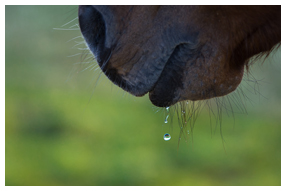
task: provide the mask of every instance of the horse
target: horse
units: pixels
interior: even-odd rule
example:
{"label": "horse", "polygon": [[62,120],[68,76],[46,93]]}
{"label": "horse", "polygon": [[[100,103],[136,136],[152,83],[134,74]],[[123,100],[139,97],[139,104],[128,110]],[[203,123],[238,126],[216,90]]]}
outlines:
{"label": "horse", "polygon": [[281,44],[281,6],[193,6],[79,6],[78,12],[79,26],[82,34],[89,48],[94,55],[101,69],[112,82],[133,95],[142,96],[149,93],[149,98],[154,105],[160,107],[168,107],[182,101],[187,100],[195,101],[200,100],[207,100],[211,98],[224,96],[236,90],[242,79],[244,73],[254,58],[266,57]]}

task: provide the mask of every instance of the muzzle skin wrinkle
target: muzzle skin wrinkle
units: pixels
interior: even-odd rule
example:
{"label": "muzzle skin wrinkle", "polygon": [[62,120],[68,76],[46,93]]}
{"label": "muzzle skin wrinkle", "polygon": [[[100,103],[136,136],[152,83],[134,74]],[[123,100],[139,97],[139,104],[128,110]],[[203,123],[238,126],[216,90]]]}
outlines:
{"label": "muzzle skin wrinkle", "polygon": [[202,100],[225,95],[235,90],[242,80],[245,65],[247,66],[251,57],[259,55],[268,55],[281,40],[281,6],[79,6],[79,22],[81,31],[90,49],[95,56],[101,69],[112,82],[135,96],[142,96],[149,92],[149,97],[153,104],[160,107],[166,107],[184,100]]}

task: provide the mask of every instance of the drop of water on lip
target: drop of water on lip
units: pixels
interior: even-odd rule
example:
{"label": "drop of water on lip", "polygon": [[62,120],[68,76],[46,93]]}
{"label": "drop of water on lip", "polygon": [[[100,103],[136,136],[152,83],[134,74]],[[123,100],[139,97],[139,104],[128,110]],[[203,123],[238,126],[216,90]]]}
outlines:
{"label": "drop of water on lip", "polygon": [[166,111],[169,112],[169,107],[166,107]]}
{"label": "drop of water on lip", "polygon": [[163,137],[165,141],[169,141],[171,139],[171,135],[167,133],[166,134],[165,133]]}

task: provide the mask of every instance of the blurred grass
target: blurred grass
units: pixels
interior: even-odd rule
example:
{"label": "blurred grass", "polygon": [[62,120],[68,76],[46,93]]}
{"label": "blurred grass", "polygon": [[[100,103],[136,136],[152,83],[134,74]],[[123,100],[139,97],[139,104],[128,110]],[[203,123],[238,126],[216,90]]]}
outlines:
{"label": "blurred grass", "polygon": [[[5,185],[281,185],[281,70],[281,57],[280,50],[262,66],[258,64],[254,65],[253,74],[257,79],[263,79],[259,87],[260,94],[246,94],[251,101],[247,101],[247,114],[236,113],[235,117],[223,115],[222,125],[225,149],[218,129],[211,134],[208,110],[203,110],[195,125],[193,140],[186,143],[182,140],[178,150],[177,145],[179,130],[175,121],[172,129],[169,124],[164,124],[164,112],[154,107],[146,96],[139,98],[132,97],[113,85],[102,74],[95,88],[92,79],[95,74],[91,71],[75,72],[69,77],[73,64],[81,61],[81,57],[66,57],[70,55],[82,52],[72,48],[74,44],[68,40],[80,35],[79,31],[65,31],[53,30],[77,17],[77,6],[5,6],[5,27],[5,124]],[[172,139],[167,142],[162,139],[165,132],[171,133]],[[254,82],[253,87],[257,88]]]}

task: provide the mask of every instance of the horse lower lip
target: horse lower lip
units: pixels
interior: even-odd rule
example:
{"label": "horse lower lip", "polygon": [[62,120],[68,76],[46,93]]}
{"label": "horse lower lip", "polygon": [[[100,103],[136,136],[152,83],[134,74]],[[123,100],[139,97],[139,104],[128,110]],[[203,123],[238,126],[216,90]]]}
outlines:
{"label": "horse lower lip", "polygon": [[[149,98],[151,102],[155,105],[160,107],[164,107],[169,106],[177,102],[180,96],[176,93],[178,88],[183,88],[183,75],[185,68],[186,62],[187,62],[186,58],[184,54],[185,50],[187,49],[189,45],[187,44],[179,44],[181,45],[177,45],[172,54],[169,58],[158,80],[155,84],[153,88],[149,93]],[[180,60],[176,59],[178,55],[181,55]]]}

